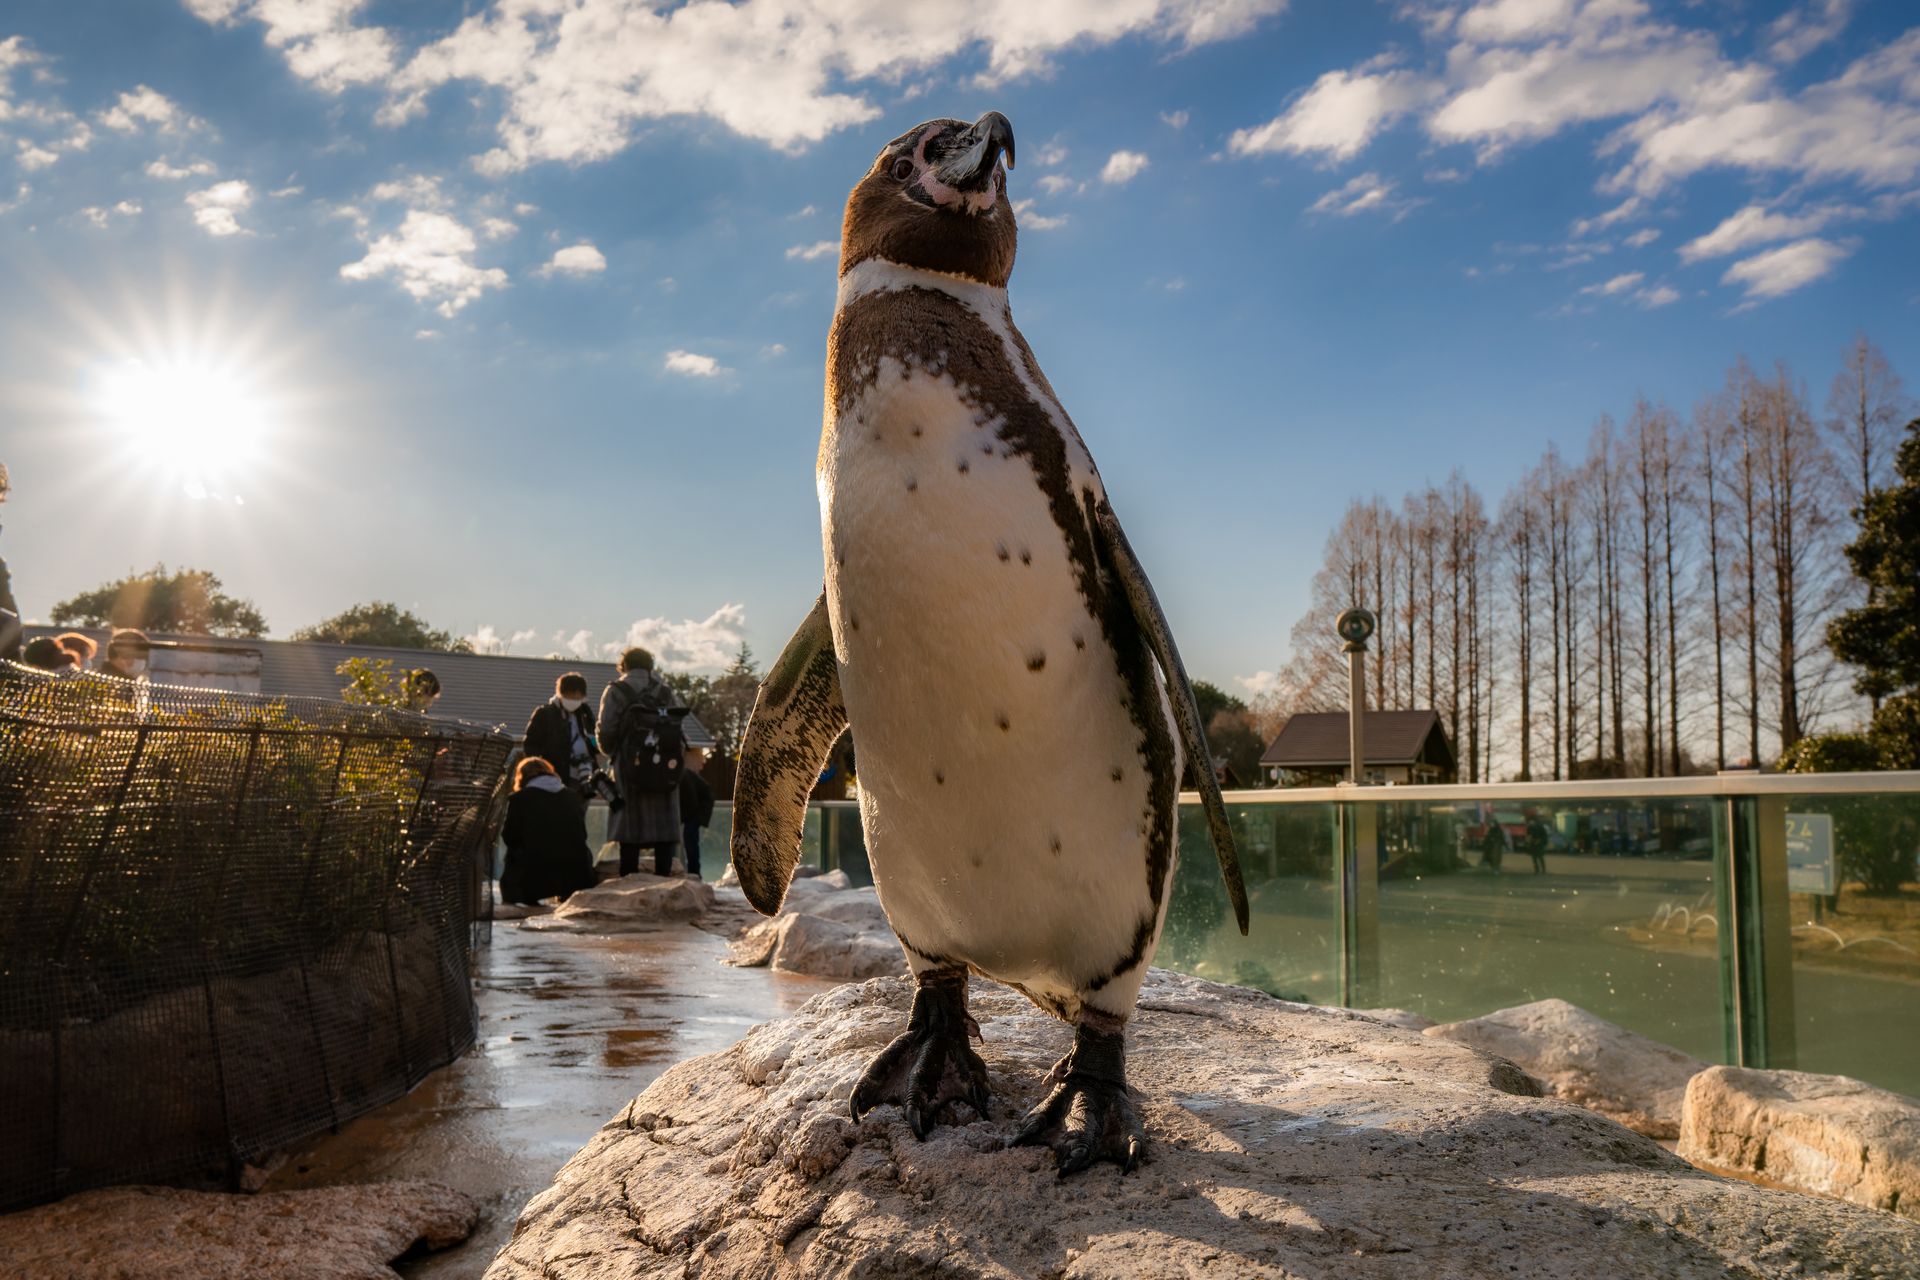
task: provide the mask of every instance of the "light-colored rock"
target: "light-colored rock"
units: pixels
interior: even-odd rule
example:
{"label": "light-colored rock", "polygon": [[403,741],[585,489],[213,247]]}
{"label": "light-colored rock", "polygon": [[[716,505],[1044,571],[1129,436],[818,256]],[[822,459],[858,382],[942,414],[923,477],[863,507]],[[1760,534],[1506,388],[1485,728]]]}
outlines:
{"label": "light-colored rock", "polygon": [[782,914],[805,914],[879,932],[891,943],[891,931],[875,890],[869,887],[824,894],[807,895],[796,901],[791,900],[782,906]]}
{"label": "light-colored rock", "polygon": [[878,927],[866,922],[850,922],[810,913],[785,913],[752,926],[733,945],[733,963],[747,967],[770,966],[778,970],[834,979],[855,981],[904,973],[907,965],[900,947],[883,923]]}
{"label": "light-colored rock", "polygon": [[478,1207],[468,1196],[433,1183],[391,1182],[253,1195],[218,1194],[156,1187],[121,1187],[83,1192],[58,1202],[0,1218],[0,1272],[16,1280],[173,1280],[186,1275],[202,1280],[398,1280],[388,1264],[418,1243],[435,1250],[464,1241],[478,1221]]}
{"label": "light-colored rock", "polygon": [[1423,1034],[1460,1043],[1512,1060],[1536,1079],[1549,1093],[1607,1116],[1645,1135],[1670,1139],[1678,1135],[1687,1081],[1708,1065],[1674,1048],[1624,1029],[1561,999],[1549,999],[1497,1011],[1474,1019],[1430,1027]]}
{"label": "light-colored rock", "polygon": [[1681,1157],[1708,1166],[1763,1178],[1771,1183],[1920,1218],[1920,1101],[1843,1076],[1716,1066],[1697,1074],[1688,1085],[1678,1150]]}
{"label": "light-colored rock", "polygon": [[1434,1020],[1416,1012],[1397,1008],[1352,1010],[1354,1014],[1393,1026],[1418,1031],[1437,1025]]}
{"label": "light-colored rock", "polygon": [[715,889],[701,882],[677,876],[661,877],[638,872],[573,894],[550,914],[524,919],[520,927],[529,929],[604,933],[698,920],[715,906]]}
{"label": "light-colored rock", "polygon": [[1005,1146],[1071,1032],[1003,988],[975,982],[971,1000],[995,1097],[990,1117],[915,1141],[893,1105],[851,1122],[846,1099],[869,1058],[904,1026],[912,986],[901,978],[838,987],[724,1052],[676,1065],[602,1130],[525,1209],[489,1280],[697,1277],[707,1280],[938,1276],[946,1280],[1122,1277],[1158,1280],[1546,1277],[1890,1277],[1920,1275],[1920,1224],[1842,1203],[1727,1181],[1692,1168],[1643,1137],[1566,1102],[1501,1091],[1533,1087],[1509,1062],[1366,1019],[1285,1005],[1260,994],[1154,971],[1132,1025],[1130,1069],[1154,1152],[1142,1170],[1124,1178],[1112,1164],[1060,1181],[1048,1151]]}

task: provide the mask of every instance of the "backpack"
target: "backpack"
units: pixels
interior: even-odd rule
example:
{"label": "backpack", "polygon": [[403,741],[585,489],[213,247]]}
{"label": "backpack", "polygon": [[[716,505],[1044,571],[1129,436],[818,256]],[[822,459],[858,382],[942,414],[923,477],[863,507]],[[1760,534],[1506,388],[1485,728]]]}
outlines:
{"label": "backpack", "polygon": [[624,789],[648,793],[668,793],[677,790],[683,769],[686,741],[678,718],[664,713],[661,706],[668,692],[663,684],[654,684],[624,711],[621,738],[622,765],[621,782]]}

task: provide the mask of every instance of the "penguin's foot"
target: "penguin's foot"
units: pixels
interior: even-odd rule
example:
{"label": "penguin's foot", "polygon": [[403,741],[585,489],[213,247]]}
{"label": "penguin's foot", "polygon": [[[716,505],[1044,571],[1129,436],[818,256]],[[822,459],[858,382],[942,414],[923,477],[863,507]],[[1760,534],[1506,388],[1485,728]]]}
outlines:
{"label": "penguin's foot", "polygon": [[1098,1160],[1110,1160],[1122,1165],[1123,1174],[1134,1171],[1146,1153],[1146,1136],[1125,1081],[1123,1024],[1116,1019],[1086,1017],[1077,1025],[1074,1048],[1048,1074],[1049,1093],[1029,1112],[1011,1145],[1048,1145],[1055,1153],[1061,1178],[1085,1169]]}
{"label": "penguin's foot", "polygon": [[921,973],[906,1031],[894,1040],[871,1062],[852,1092],[849,1109],[855,1122],[882,1102],[900,1105],[915,1136],[924,1140],[944,1110],[954,1103],[966,1103],[982,1120],[988,1116],[989,1094],[985,1064],[967,1041],[980,1038],[979,1028],[966,1009],[967,975],[963,969]]}

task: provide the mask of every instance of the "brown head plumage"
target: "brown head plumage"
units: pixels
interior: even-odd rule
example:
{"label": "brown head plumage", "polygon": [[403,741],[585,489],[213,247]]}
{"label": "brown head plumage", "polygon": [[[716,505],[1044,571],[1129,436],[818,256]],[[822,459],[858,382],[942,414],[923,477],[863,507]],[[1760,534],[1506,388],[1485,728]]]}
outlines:
{"label": "brown head plumage", "polygon": [[1004,288],[1013,267],[1016,245],[1015,219],[1006,194],[1006,169],[1014,166],[1015,154],[1012,126],[1000,112],[988,112],[973,124],[948,118],[924,122],[887,144],[848,198],[843,226],[840,274],[873,257],[908,266],[960,275]]}

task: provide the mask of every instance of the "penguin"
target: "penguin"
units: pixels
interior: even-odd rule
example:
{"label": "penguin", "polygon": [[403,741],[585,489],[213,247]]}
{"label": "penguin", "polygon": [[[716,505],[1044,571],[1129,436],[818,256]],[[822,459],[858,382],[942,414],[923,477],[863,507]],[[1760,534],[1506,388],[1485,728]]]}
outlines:
{"label": "penguin", "polygon": [[972,974],[1005,984],[1073,1027],[1073,1042],[1012,1141],[1051,1147],[1062,1177],[1107,1160],[1131,1172],[1146,1152],[1146,1136],[1125,1081],[1125,1029],[1162,929],[1177,857],[1177,802],[1184,769],[1191,762],[1238,925],[1247,932],[1247,904],[1233,841],[1188,678],[1153,590],[1118,521],[1088,449],[1011,317],[1006,292],[1016,253],[1015,216],[1005,190],[1016,147],[1009,119],[992,111],[973,121],[931,119],[886,144],[846,201],[817,466],[825,589],[769,671],[750,714],[737,774],[731,856],[744,892],[758,911],[777,913],[797,862],[808,793],[837,738],[850,728],[858,752],[860,813],[877,894],[917,985],[906,1029],[873,1060],[850,1094],[852,1117],[893,1102],[919,1139],[962,1104],[985,1119],[991,1098],[966,999]]}

